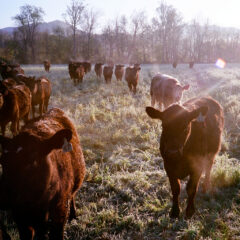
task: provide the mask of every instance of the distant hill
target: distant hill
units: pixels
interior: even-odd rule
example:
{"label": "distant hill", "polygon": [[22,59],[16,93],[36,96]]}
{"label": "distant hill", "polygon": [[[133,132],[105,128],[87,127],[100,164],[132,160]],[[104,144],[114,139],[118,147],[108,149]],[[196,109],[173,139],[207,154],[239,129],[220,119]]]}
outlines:
{"label": "distant hill", "polygon": [[[70,26],[66,23],[64,21],[56,20],[55,21],[47,22],[49,23],[45,22],[43,23],[38,26],[38,30],[41,32],[48,32],[49,34],[53,34],[55,29],[60,28],[63,30],[66,35],[71,32]],[[13,32],[18,28],[16,27],[8,27],[0,29],[0,32],[7,33],[11,35],[13,34]]]}

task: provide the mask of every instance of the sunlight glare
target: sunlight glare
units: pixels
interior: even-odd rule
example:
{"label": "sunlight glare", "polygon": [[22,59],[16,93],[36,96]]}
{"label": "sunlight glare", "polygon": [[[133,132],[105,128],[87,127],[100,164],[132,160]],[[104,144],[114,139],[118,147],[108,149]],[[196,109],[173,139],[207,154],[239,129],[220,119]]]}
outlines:
{"label": "sunlight glare", "polygon": [[219,58],[219,60],[218,58],[215,64],[218,68],[224,68],[226,64],[226,63],[223,59]]}

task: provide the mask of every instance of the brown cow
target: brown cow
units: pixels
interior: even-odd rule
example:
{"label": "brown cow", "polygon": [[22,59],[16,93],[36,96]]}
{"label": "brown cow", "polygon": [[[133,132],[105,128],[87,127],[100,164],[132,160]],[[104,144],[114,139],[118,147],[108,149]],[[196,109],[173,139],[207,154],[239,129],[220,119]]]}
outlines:
{"label": "brown cow", "polygon": [[150,90],[151,100],[151,106],[154,107],[156,101],[158,103],[161,111],[162,109],[162,104],[164,108],[165,108],[174,103],[179,103],[182,97],[183,91],[189,89],[189,85],[181,86],[178,80],[175,78],[171,76],[163,74],[157,74],[152,78]]}
{"label": "brown cow", "polygon": [[115,75],[117,80],[122,81],[123,76],[124,72],[124,65],[116,65],[115,68]]}
{"label": "brown cow", "polygon": [[102,65],[105,65],[102,63],[96,63],[94,69],[96,74],[98,78],[101,78],[103,70]]}
{"label": "brown cow", "polygon": [[44,60],[43,64],[44,64],[45,71],[48,72],[49,72],[51,64],[49,60]]}
{"label": "brown cow", "polygon": [[85,163],[77,132],[73,124],[61,109],[54,108],[42,117],[31,121],[23,127],[20,134],[11,139],[6,137],[0,136],[0,141],[3,150],[0,160],[2,166],[3,172],[0,182],[0,208],[4,210],[10,210],[18,228],[21,240],[32,239],[36,236],[40,239],[48,239],[48,231],[49,233],[49,239],[64,240],[64,229],[69,213],[69,221],[76,217],[75,204],[75,196],[83,182],[85,174]]}
{"label": "brown cow", "polygon": [[69,69],[69,74],[71,78],[72,79],[73,79],[75,87],[80,81],[81,83],[83,80],[83,78],[86,72],[86,70],[83,64],[84,63],[78,62],[70,62],[68,67]]}
{"label": "brown cow", "polygon": [[16,76],[16,75],[20,74],[24,74],[24,70],[21,68],[19,64],[9,64],[2,62],[0,64],[0,73],[2,77],[3,80],[7,78],[15,78]]}
{"label": "brown cow", "polygon": [[113,72],[113,66],[104,66],[103,73],[105,80],[106,83],[111,83],[112,76]]}
{"label": "brown cow", "polygon": [[49,101],[51,93],[51,82],[45,77],[40,77],[37,79],[34,77],[29,77],[22,75],[17,75],[20,76],[19,80],[25,83],[29,88],[32,94],[32,111],[33,119],[35,116],[35,105],[39,105],[39,113],[41,117],[43,113],[47,111]]}
{"label": "brown cow", "polygon": [[172,65],[174,69],[175,68],[176,68],[178,63],[175,61],[174,61]]}
{"label": "brown cow", "polygon": [[139,67],[127,67],[125,73],[125,79],[128,83],[129,90],[133,92],[135,95],[136,93],[136,88],[138,83],[139,77],[139,71],[142,69]]}
{"label": "brown cow", "polygon": [[29,115],[31,108],[31,93],[29,89],[29,88],[24,85],[19,85],[9,88],[1,82],[0,83],[0,95],[1,100],[0,113],[0,122],[2,134],[4,137],[5,133],[6,126],[10,121],[11,123],[11,131],[14,136],[19,132],[19,123],[20,119],[24,119],[25,123],[29,120]]}
{"label": "brown cow", "polygon": [[193,98],[186,102],[182,106],[175,104],[171,106],[162,112],[148,106],[146,109],[147,114],[152,118],[159,119],[162,121],[162,133],[160,141],[160,151],[164,161],[164,166],[170,182],[173,198],[173,205],[170,214],[171,217],[178,217],[180,212],[179,206],[180,180],[188,176],[190,177],[187,186],[188,201],[186,211],[186,217],[189,218],[195,213],[194,203],[194,199],[198,188],[199,180],[203,172],[205,172],[205,177],[203,190],[206,191],[210,182],[210,171],[216,155],[219,152],[224,121],[223,112],[222,108],[218,102],[209,97],[203,97],[201,98]]}
{"label": "brown cow", "polygon": [[189,64],[189,68],[193,68],[194,64],[194,61],[191,61]]}

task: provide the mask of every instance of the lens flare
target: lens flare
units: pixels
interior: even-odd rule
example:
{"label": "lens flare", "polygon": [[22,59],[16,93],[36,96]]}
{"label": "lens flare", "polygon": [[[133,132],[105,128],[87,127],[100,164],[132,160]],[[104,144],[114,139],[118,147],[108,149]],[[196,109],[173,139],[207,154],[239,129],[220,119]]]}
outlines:
{"label": "lens flare", "polygon": [[226,64],[226,63],[223,59],[219,58],[219,60],[218,58],[215,64],[218,68],[224,68]]}

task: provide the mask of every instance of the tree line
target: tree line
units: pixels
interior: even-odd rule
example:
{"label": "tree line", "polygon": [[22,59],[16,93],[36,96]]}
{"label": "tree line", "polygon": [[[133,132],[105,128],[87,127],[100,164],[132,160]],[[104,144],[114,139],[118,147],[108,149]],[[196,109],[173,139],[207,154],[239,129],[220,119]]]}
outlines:
{"label": "tree line", "polygon": [[93,62],[116,63],[171,63],[175,61],[181,63],[187,63],[191,61],[198,63],[214,63],[216,59],[221,58],[228,62],[240,62],[240,30],[231,28],[223,28],[211,25],[207,21],[204,25],[195,19],[188,23],[184,22],[181,14],[176,8],[161,1],[155,12],[155,17],[149,18],[144,11],[135,12],[129,17],[123,15],[115,18],[105,24],[102,29],[98,29],[101,15],[97,10],[91,9],[81,0],[72,0],[69,6],[66,6],[66,12],[62,14],[65,21],[69,26],[70,30],[67,34],[63,28],[59,27],[55,28],[52,33],[39,31],[39,26],[44,20],[44,12],[42,8],[30,5],[25,5],[20,8],[20,13],[12,17],[18,26],[12,35],[0,32],[0,56],[5,59],[21,63],[42,63],[44,59],[48,59],[53,63],[66,63],[70,60],[88,60]]}

